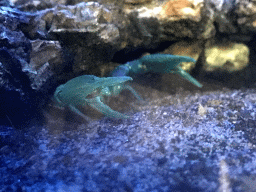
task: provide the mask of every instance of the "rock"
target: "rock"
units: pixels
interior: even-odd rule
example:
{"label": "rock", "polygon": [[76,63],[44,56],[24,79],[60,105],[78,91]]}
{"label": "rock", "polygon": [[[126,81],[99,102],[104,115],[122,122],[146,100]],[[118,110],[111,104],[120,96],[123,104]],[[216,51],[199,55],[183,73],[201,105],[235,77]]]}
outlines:
{"label": "rock", "polygon": [[[201,9],[203,5],[202,2],[204,1],[190,1],[186,0],[180,1],[171,1],[173,0],[163,3],[159,1],[155,2],[151,2],[151,4],[146,4],[142,7],[136,7],[128,8],[124,10],[127,14],[132,14],[137,13],[137,17],[136,22],[140,25],[139,32],[143,33],[142,29],[147,29],[148,33],[152,36],[151,38],[151,42],[156,39],[159,41],[173,40],[188,37],[195,37],[197,38],[199,34],[195,33],[196,29],[202,25],[200,21],[201,19]],[[149,25],[151,19],[155,19],[158,25]],[[159,32],[153,34],[149,32],[153,30]]]}
{"label": "rock", "polygon": [[48,8],[51,8],[57,5],[63,5],[67,4],[67,0],[50,0],[46,1],[30,0],[12,0],[13,4],[18,8],[23,11],[34,12],[36,12],[40,10],[44,10]]}
{"label": "rock", "polygon": [[43,70],[39,70],[39,73],[29,65],[30,60],[31,46],[30,40],[27,37],[28,33],[25,32],[31,28],[31,27],[24,29],[23,27],[31,24],[34,17],[33,15],[22,12],[18,10],[7,7],[0,7],[0,14],[1,19],[0,30],[1,30],[0,37],[1,44],[0,47],[0,63],[1,71],[0,75],[1,105],[2,110],[0,116],[1,121],[4,124],[10,124],[16,127],[22,128],[27,127],[34,118],[40,119],[40,111],[39,109],[43,104],[48,95],[43,95],[42,87],[47,78],[43,79],[41,75]]}
{"label": "rock", "polygon": [[123,46],[120,31],[118,27],[120,25],[115,25],[114,20],[119,21],[119,19],[116,19],[117,16],[113,14],[104,6],[96,2],[83,2],[75,5],[65,6],[60,5],[54,8],[43,11],[37,13],[37,20],[40,21],[40,31],[46,31],[54,39],[60,41],[63,45],[68,55],[73,56],[73,59],[69,58],[75,65],[71,67],[75,74],[92,69],[86,73],[93,73],[93,68],[99,68],[97,67],[111,60],[116,50],[120,50]]}
{"label": "rock", "polygon": [[196,0],[192,1],[186,0],[172,0],[168,1],[163,5],[161,13],[162,17],[166,19],[175,20],[188,19],[197,21],[197,22],[201,20],[201,9],[203,5],[203,1],[201,0]]}
{"label": "rock", "polygon": [[220,0],[217,1],[213,0],[206,0],[205,2],[205,6],[208,11],[213,13],[212,15],[214,19],[212,20],[217,23],[217,30],[222,33],[224,33],[233,34],[238,32],[238,28],[237,28],[235,23],[236,23],[233,11],[236,5],[234,1],[228,0],[230,1]]}
{"label": "rock", "polygon": [[249,49],[245,44],[239,43],[230,42],[226,42],[226,43],[213,44],[213,45],[206,46],[205,54],[206,60],[204,67],[203,67],[205,71],[219,71],[234,72],[239,71],[243,69],[248,66],[249,60]]}
{"label": "rock", "polygon": [[38,90],[42,91],[42,87],[53,75],[54,74],[59,74],[63,72],[64,64],[63,66],[64,61],[62,60],[64,60],[61,47],[58,41],[57,41],[35,40],[31,42],[32,46],[32,50],[30,55],[30,59],[29,66],[37,73],[30,75],[30,78],[32,82],[31,86],[34,90]]}
{"label": "rock", "polygon": [[[42,127],[33,127],[23,133],[9,127],[0,127],[0,138],[1,170],[2,178],[0,186],[3,191],[43,191],[74,191],[79,192],[88,191],[200,191],[215,192],[219,190],[231,191],[255,191],[255,165],[256,151],[255,128],[255,99],[256,93],[254,89],[242,90],[210,91],[206,93],[187,94],[183,91],[175,95],[163,97],[163,92],[158,93],[156,100],[150,102],[139,111],[133,114],[130,119],[122,120],[103,119],[86,124],[56,122],[55,126],[46,125]],[[200,105],[208,109],[202,116],[197,112]],[[165,104],[159,107],[159,103]]]}
{"label": "rock", "polygon": [[153,1],[151,0],[124,0],[124,3],[129,4],[142,4],[147,3]]}
{"label": "rock", "polygon": [[37,101],[38,97],[31,87],[30,88],[31,83],[29,77],[22,70],[22,66],[21,61],[5,48],[1,48],[0,51],[0,88],[1,96],[0,100],[1,100],[0,104],[1,108],[0,116],[1,124],[8,124],[17,128],[25,128],[32,122],[34,118],[39,117],[40,112],[39,110],[39,102]]}
{"label": "rock", "polygon": [[[119,32],[117,27],[112,24],[114,18],[109,11],[102,5],[98,3],[94,2],[83,2],[75,5],[65,6],[60,5],[56,7],[45,12],[40,12],[44,15],[40,15],[45,22],[51,21],[48,32],[51,34],[57,35],[63,43],[68,44],[79,44],[89,46],[97,44],[114,44],[118,45],[119,39]],[[79,39],[80,35],[83,40]],[[76,35],[79,34],[79,36]]]}
{"label": "rock", "polygon": [[255,32],[256,30],[256,21],[254,15],[255,17],[256,9],[256,3],[253,1],[240,0],[239,2],[238,0],[235,8],[234,11],[236,13],[237,17],[237,23],[239,27],[239,28],[243,34],[247,34],[251,32]]}

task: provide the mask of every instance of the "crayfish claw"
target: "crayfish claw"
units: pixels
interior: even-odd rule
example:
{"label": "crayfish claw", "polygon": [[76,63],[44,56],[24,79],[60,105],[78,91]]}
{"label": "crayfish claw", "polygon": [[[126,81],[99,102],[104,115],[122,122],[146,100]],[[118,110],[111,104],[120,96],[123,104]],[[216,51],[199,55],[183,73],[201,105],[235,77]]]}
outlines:
{"label": "crayfish claw", "polygon": [[99,96],[91,99],[88,99],[86,100],[88,105],[92,107],[94,109],[104,114],[104,115],[109,117],[112,118],[124,119],[129,118],[129,117],[123,114],[116,111],[115,111],[108,106],[106,105],[102,102],[101,101]]}
{"label": "crayfish claw", "polygon": [[200,87],[201,89],[202,85],[201,83],[200,83],[188,73],[185,71],[179,66],[177,66],[177,68],[178,70],[174,72],[178,74],[192,83],[198,87]]}

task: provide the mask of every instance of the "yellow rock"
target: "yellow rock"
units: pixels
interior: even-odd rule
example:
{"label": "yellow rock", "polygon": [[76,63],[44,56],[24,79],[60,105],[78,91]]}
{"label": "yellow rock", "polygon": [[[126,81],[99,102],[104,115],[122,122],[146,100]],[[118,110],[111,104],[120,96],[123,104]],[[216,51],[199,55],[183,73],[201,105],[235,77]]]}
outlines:
{"label": "yellow rock", "polygon": [[204,68],[207,71],[213,71],[218,70],[232,72],[238,71],[243,69],[248,65],[249,61],[249,49],[245,44],[239,43],[230,42],[222,44],[217,44],[206,47],[205,53],[206,61]]}
{"label": "yellow rock", "polygon": [[171,18],[173,19],[176,18],[182,19],[187,18],[198,21],[201,19],[201,9],[202,5],[203,5],[201,0],[169,0],[162,8],[162,17]]}

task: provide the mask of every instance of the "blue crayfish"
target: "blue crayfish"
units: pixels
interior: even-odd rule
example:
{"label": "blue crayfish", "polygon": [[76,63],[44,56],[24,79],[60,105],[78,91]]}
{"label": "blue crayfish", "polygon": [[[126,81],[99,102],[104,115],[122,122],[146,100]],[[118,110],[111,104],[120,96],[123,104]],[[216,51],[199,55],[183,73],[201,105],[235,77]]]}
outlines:
{"label": "blue crayfish", "polygon": [[[199,82],[188,73],[183,70],[179,65],[180,63],[185,62],[197,62],[193,58],[185,56],[172,55],[168,54],[151,54],[153,55],[148,55],[144,56],[139,59],[128,62],[126,64],[118,66],[115,70],[111,72],[111,76],[115,77],[128,76],[133,76],[137,74],[141,74],[149,72],[162,73],[176,73],[178,74],[192,83],[197,86],[201,88],[203,86]],[[126,89],[130,90],[138,100],[142,100],[142,99],[136,92],[133,88],[127,85],[120,87],[119,91],[121,92],[121,90]]]}
{"label": "blue crayfish", "polygon": [[107,116],[113,118],[127,118],[128,116],[113,110],[108,106],[104,104],[101,100],[102,96],[118,95],[122,90],[127,89],[131,91],[138,100],[143,100],[132,87],[123,83],[127,81],[132,80],[131,76],[138,74],[150,72],[165,73],[176,73],[180,75],[198,87],[203,87],[200,83],[189,74],[182,69],[179,65],[182,62],[195,62],[194,58],[183,56],[172,55],[166,54],[153,54],[151,55],[147,55],[138,59],[119,66],[111,73],[111,77],[105,77],[101,78],[91,75],[84,75],[74,78],[70,80],[66,83],[57,87],[54,96],[55,103],[63,107],[67,107],[75,113],[81,116],[86,119],[88,119],[77,107],[83,106],[86,104]]}
{"label": "blue crayfish", "polygon": [[87,120],[89,119],[76,107],[80,107],[86,105],[86,104],[97,110],[107,116],[113,118],[127,118],[127,116],[113,110],[102,102],[101,99],[102,96],[108,96],[113,95],[113,91],[118,85],[133,79],[127,76],[119,77],[111,77],[101,78],[91,75],[83,75],[77,77],[70,80],[66,83],[57,87],[56,92],[55,90],[54,97],[55,103],[61,107],[68,107],[72,111]]}

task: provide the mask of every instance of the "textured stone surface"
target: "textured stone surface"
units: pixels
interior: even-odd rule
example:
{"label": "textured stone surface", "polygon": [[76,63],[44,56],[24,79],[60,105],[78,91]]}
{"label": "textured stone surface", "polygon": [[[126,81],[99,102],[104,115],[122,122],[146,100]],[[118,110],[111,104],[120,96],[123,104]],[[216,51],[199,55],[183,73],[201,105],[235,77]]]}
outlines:
{"label": "textured stone surface", "polygon": [[256,23],[255,16],[254,17],[256,10],[256,4],[254,1],[250,1],[242,0],[241,1],[237,1],[237,5],[235,9],[235,13],[236,13],[238,17],[237,19],[237,23],[239,26],[242,33],[255,32],[256,27]]}
{"label": "textured stone surface", "polygon": [[[91,74],[95,68],[97,69],[99,65],[103,65],[106,62],[111,60],[116,50],[120,50],[127,43],[122,43],[124,34],[120,34],[123,28],[117,23],[122,17],[122,15],[116,15],[116,11],[110,11],[104,6],[96,2],[83,2],[78,4],[67,6],[61,5],[45,11],[38,12],[37,19],[39,22],[40,31],[46,31],[52,38],[61,42],[65,49],[66,53],[71,57],[67,58],[72,62],[74,73],[79,73],[83,71]],[[90,67],[91,71],[89,72],[88,71]]]}
{"label": "textured stone surface", "polygon": [[0,10],[0,47],[0,91],[1,109],[0,116],[1,124],[11,124],[16,127],[25,128],[34,117],[39,116],[40,112],[37,111],[39,104],[37,95],[32,87],[33,82],[30,78],[37,73],[28,65],[31,48],[30,40],[26,36],[26,30],[23,31],[22,27],[30,24],[31,15],[23,13],[17,10],[6,7],[1,7]]}
{"label": "textured stone surface", "polygon": [[224,43],[215,44],[207,46],[206,47],[205,52],[206,62],[204,66],[204,70],[209,71],[220,70],[230,72],[240,71],[241,70],[248,66],[249,62],[249,49],[245,44],[229,42],[222,42]]}
{"label": "textured stone surface", "polygon": [[201,14],[200,9],[201,9],[203,5],[203,1],[201,0],[202,1],[194,0],[196,1],[182,0],[170,0],[165,3],[162,8],[162,16],[170,19],[171,20],[175,20],[175,16],[177,20],[178,19],[189,19],[199,21],[201,20]]}
{"label": "textured stone surface", "polygon": [[[47,124],[43,127],[34,127],[25,133],[18,132],[11,128],[1,127],[1,178],[0,185],[2,190],[45,191],[127,191],[216,191],[225,188],[236,192],[241,191],[255,191],[255,184],[248,185],[248,182],[254,183],[256,153],[255,144],[255,108],[256,94],[254,90],[224,90],[212,92],[183,95],[184,92],[173,96],[161,97],[150,102],[135,113],[130,112],[131,118],[127,120],[118,120],[104,119],[86,124],[81,124],[74,122],[55,121],[56,124]],[[204,113],[199,112],[200,106],[206,109]]]}

